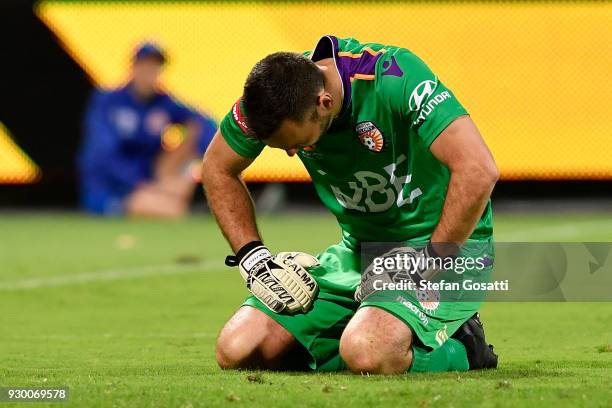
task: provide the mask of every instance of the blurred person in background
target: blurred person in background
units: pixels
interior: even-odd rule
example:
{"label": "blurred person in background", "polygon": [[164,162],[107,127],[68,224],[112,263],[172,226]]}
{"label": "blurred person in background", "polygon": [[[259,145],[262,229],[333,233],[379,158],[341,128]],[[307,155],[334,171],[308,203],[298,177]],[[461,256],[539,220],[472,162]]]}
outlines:
{"label": "blurred person in background", "polygon": [[[159,77],[166,62],[165,53],[158,45],[148,42],[138,47],[133,57],[130,78],[126,85],[115,90],[96,90],[85,113],[83,139],[78,159],[78,168],[80,175],[80,200],[82,208],[91,213],[102,215],[121,215],[175,218],[187,214],[197,181],[193,175],[199,173],[191,168],[194,160],[202,155],[216,131],[216,125],[211,119],[179,102],[159,88]],[[182,125],[184,132],[183,141],[173,149],[168,149],[163,142],[163,134],[171,124]]]}

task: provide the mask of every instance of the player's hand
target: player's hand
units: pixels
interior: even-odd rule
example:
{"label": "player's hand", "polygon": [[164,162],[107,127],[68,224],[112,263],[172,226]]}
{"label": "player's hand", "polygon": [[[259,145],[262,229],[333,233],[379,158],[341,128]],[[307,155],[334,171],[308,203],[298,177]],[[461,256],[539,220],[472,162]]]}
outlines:
{"label": "player's hand", "polygon": [[286,312],[290,313],[305,312],[310,308],[318,290],[318,286],[315,280],[305,268],[317,267],[319,263],[317,259],[311,255],[300,252],[282,252],[274,256],[270,252],[260,241],[254,241],[241,248],[235,256],[227,256],[225,263],[229,266],[239,266],[240,273],[245,280],[249,291],[271,310],[276,313]]}
{"label": "player's hand", "polygon": [[399,283],[403,281],[410,280],[414,283],[416,288],[418,288],[422,280],[431,280],[442,271],[434,265],[438,263],[429,261],[439,257],[433,250],[430,244],[421,250],[417,250],[409,246],[395,248],[377,257],[380,258],[395,258],[399,255],[401,259],[406,261],[408,268],[386,269],[380,273],[374,272],[374,265],[370,264],[364,271],[362,275],[361,281],[354,294],[354,298],[356,302],[360,303],[376,291],[373,284],[376,281],[381,283],[376,286],[380,288],[382,283]]}

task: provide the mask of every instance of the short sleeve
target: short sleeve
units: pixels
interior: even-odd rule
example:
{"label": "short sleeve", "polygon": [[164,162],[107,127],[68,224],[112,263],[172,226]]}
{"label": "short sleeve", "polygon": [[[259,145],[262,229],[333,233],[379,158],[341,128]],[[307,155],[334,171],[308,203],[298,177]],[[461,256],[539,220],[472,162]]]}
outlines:
{"label": "short sleeve", "polygon": [[380,79],[383,89],[383,94],[390,98],[389,103],[393,110],[405,120],[407,125],[416,132],[422,141],[429,146],[447,126],[459,117],[469,113],[460,103],[450,89],[446,87],[421,59],[407,50],[399,50],[384,56],[381,68]]}
{"label": "short sleeve", "polygon": [[249,158],[256,158],[261,152],[266,145],[262,142],[253,138],[248,135],[248,128],[243,114],[242,114],[240,98],[232,107],[232,108],[221,121],[220,130],[226,142],[235,152],[244,157]]}

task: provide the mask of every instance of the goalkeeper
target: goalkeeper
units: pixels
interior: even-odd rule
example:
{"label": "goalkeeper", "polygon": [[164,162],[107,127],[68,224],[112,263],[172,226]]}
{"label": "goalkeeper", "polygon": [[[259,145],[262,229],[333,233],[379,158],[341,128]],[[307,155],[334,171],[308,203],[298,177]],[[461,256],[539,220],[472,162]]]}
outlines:
{"label": "goalkeeper", "polygon": [[[223,120],[203,160],[203,182],[211,210],[236,256],[227,257],[226,264],[238,267],[252,294],[220,332],[216,348],[217,361],[221,368],[309,369],[331,371],[347,368],[356,373],[397,374],[407,372],[466,370],[497,367],[497,357],[486,341],[478,315],[479,302],[444,302],[407,293],[391,298],[367,297],[362,284],[360,248],[363,242],[390,241],[401,243],[407,252],[416,253],[411,243],[430,242],[425,249],[417,248],[425,256],[456,256],[456,246],[467,242],[492,243],[492,214],[489,198],[499,174],[493,159],[471,118],[452,93],[417,56],[402,48],[324,35],[309,54],[283,52],[271,54],[256,64],[248,76],[243,94]],[[315,257],[297,252],[284,252],[273,256],[264,245],[257,228],[252,201],[240,175],[266,146],[282,149],[302,160],[324,205],[335,215],[342,230],[342,241]]]}

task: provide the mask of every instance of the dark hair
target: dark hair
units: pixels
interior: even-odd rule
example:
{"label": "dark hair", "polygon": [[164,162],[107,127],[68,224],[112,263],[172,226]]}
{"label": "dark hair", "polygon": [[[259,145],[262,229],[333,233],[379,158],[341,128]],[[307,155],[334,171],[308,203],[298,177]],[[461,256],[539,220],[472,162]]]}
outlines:
{"label": "dark hair", "polygon": [[318,93],[324,86],[324,77],[319,68],[308,58],[300,54],[288,52],[277,52],[266,57],[255,65],[248,76],[244,87],[243,102],[246,115],[246,122],[252,135],[259,139],[266,139],[279,129],[283,120],[287,119],[302,121],[306,113],[316,105]]}

